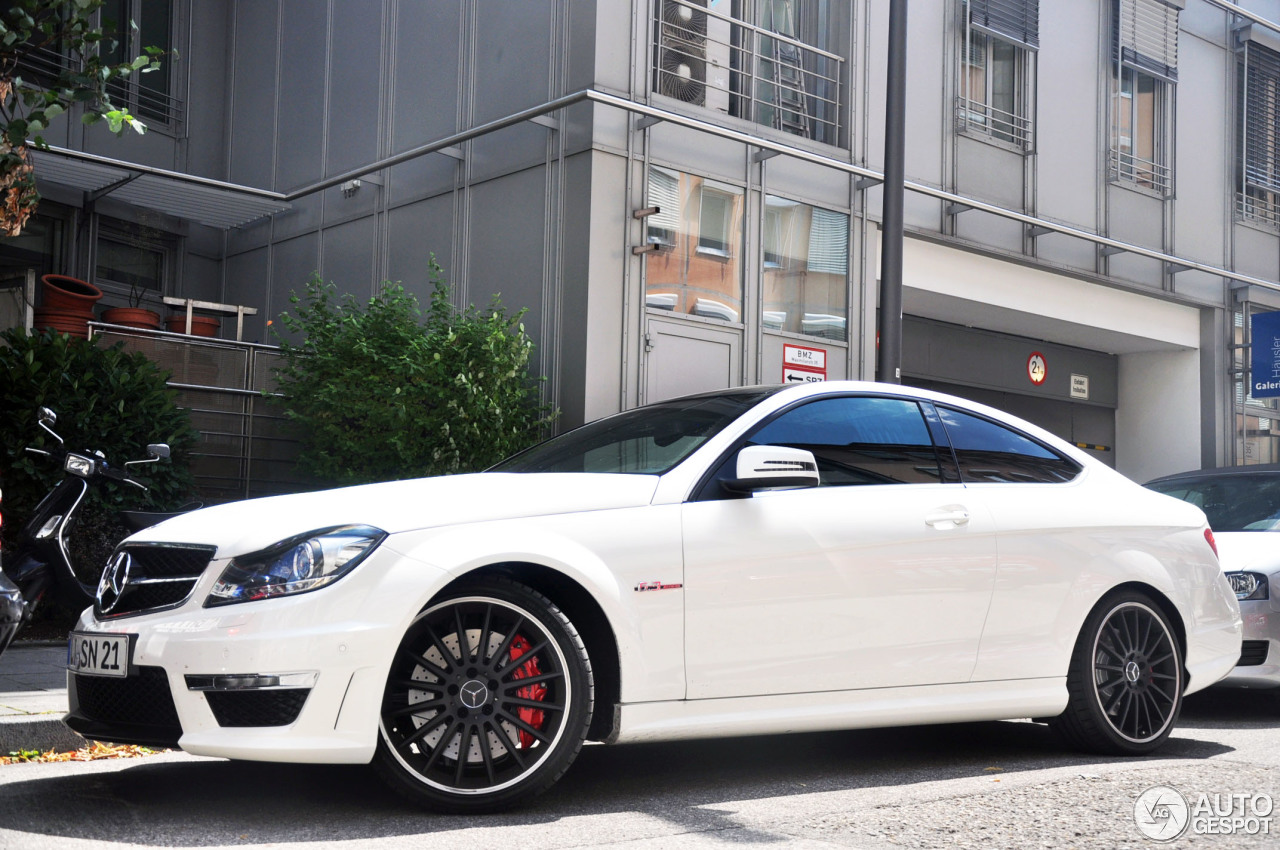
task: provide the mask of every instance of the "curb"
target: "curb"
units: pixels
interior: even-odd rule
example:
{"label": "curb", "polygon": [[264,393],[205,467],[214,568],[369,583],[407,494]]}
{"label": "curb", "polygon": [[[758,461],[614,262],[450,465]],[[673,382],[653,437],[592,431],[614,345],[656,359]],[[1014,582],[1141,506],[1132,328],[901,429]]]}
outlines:
{"label": "curb", "polygon": [[37,750],[44,752],[55,750],[60,752],[73,751],[86,746],[86,740],[64,724],[61,713],[53,714],[5,716],[0,718],[0,756],[18,750]]}

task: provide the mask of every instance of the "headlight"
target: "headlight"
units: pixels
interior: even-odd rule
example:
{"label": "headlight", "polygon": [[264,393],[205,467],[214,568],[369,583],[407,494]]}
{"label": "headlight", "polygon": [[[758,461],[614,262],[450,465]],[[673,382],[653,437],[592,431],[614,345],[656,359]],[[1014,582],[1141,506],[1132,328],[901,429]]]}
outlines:
{"label": "headlight", "polygon": [[92,476],[95,466],[95,461],[91,458],[81,456],[73,454],[68,454],[65,459],[64,466],[65,471],[83,478],[88,478]]}
{"label": "headlight", "polygon": [[1268,581],[1266,575],[1248,572],[1229,572],[1225,574],[1239,601],[1269,599]]}
{"label": "headlight", "polygon": [[263,599],[306,592],[329,585],[350,572],[387,536],[385,532],[371,526],[357,525],[319,530],[290,538],[261,551],[233,559],[224,570],[205,603],[206,607]]}

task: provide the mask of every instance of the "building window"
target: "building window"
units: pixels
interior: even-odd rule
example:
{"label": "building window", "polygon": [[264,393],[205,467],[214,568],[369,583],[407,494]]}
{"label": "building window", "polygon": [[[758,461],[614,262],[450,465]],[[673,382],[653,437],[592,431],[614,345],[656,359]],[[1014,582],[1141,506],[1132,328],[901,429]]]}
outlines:
{"label": "building window", "polygon": [[1168,195],[1172,192],[1170,156],[1173,103],[1177,74],[1178,9],[1159,0],[1113,0],[1113,36],[1112,40],[1110,178]]}
{"label": "building window", "polygon": [[815,207],[775,196],[766,196],[763,229],[763,324],[766,329],[785,331],[839,341],[847,341],[847,282],[849,218],[846,214]]}
{"label": "building window", "polygon": [[182,103],[173,96],[173,66],[178,57],[174,49],[174,17],[173,0],[107,0],[100,12],[102,30],[114,39],[106,52],[107,60],[113,64],[127,62],[151,48],[161,51],[161,67],[157,70],[135,74],[113,83],[110,92],[113,99],[126,106],[146,123],[173,124],[181,118]]}
{"label": "building window", "polygon": [[1034,101],[1035,62],[1038,50],[1038,0],[961,0],[962,31],[960,86],[957,107],[957,123],[961,132],[984,136],[1029,150],[1034,142],[1031,105]]}
{"label": "building window", "polygon": [[742,293],[741,266],[744,194],[740,187],[657,167],[650,166],[648,183],[648,206],[659,206],[659,212],[646,218],[647,241],[659,246],[659,250],[646,254],[646,305],[651,308],[731,322],[741,322]]}
{"label": "building window", "polygon": [[172,236],[149,225],[103,219],[100,223],[94,264],[95,272],[94,281],[106,292],[130,297],[131,302],[146,298],[157,302],[163,294],[169,268],[176,244]]}
{"label": "building window", "polygon": [[851,8],[824,0],[735,0],[708,4],[708,0],[654,0],[654,31],[653,86],[656,93],[827,144],[839,144],[842,82],[847,51],[839,42],[838,35],[847,31]]}
{"label": "building window", "polygon": [[1280,225],[1280,54],[1251,41],[1245,44],[1240,67],[1239,103],[1241,146],[1237,211],[1240,218],[1273,226]]}

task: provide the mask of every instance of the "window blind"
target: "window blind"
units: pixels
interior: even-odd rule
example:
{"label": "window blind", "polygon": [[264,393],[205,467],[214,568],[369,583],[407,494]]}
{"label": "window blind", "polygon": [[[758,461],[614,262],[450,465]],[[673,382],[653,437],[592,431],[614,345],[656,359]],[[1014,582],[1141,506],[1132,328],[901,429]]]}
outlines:
{"label": "window blind", "polygon": [[1280,125],[1280,54],[1250,41],[1246,48],[1244,98],[1244,179],[1246,184],[1271,192],[1280,192],[1280,154],[1278,132]]}
{"label": "window blind", "polygon": [[649,171],[649,203],[660,208],[659,212],[648,218],[647,224],[650,229],[670,230],[677,233],[680,228],[679,178],[677,174],[657,167],[651,167]]}
{"label": "window blind", "polygon": [[848,259],[848,215],[819,208],[813,208],[809,238],[808,271],[835,274],[843,276],[847,273]]}
{"label": "window blind", "polygon": [[1113,47],[1113,58],[1170,81],[1177,80],[1178,9],[1158,0],[1114,0],[1115,28]]}
{"label": "window blind", "polygon": [[1023,45],[1031,49],[1038,49],[1038,16],[1039,0],[968,0],[970,21],[971,25]]}

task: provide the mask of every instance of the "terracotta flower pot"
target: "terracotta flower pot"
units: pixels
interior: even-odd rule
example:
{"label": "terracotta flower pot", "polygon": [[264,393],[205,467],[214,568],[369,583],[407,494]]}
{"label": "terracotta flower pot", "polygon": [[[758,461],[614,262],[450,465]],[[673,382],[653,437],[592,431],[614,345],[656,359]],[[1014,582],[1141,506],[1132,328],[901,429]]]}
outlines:
{"label": "terracotta flower pot", "polygon": [[92,313],[69,312],[37,307],[34,311],[34,324],[37,329],[51,329],[57,332],[80,338],[88,338],[88,321],[94,317]]}
{"label": "terracotta flower pot", "polygon": [[103,321],[113,324],[133,328],[151,330],[159,330],[161,326],[161,318],[159,314],[149,309],[130,307],[118,307],[105,310],[101,317]]}
{"label": "terracotta flower pot", "polygon": [[103,297],[102,291],[91,283],[64,275],[47,274],[42,276],[43,288],[43,306],[45,310],[84,315],[92,318],[94,304]]}
{"label": "terracotta flower pot", "polygon": [[199,315],[192,315],[192,327],[189,332],[187,328],[187,318],[185,313],[178,313],[167,316],[166,323],[167,330],[174,333],[188,333],[195,336],[215,337],[221,323],[217,318]]}

